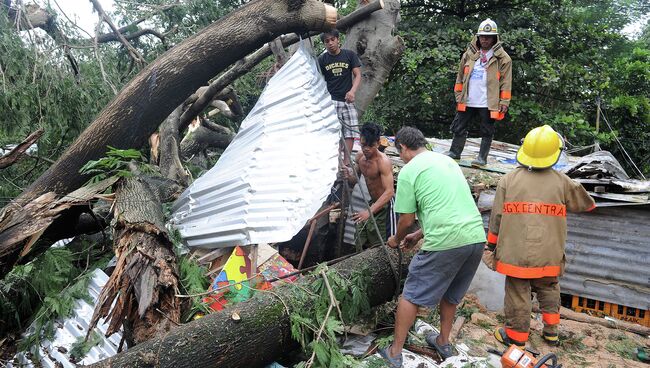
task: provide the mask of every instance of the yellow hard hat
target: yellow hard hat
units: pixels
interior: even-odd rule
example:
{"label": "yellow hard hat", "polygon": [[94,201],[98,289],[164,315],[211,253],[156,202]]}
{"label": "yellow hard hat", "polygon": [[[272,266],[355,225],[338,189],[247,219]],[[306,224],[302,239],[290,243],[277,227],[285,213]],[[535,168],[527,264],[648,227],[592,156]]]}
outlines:
{"label": "yellow hard hat", "polygon": [[482,22],[479,26],[478,30],[477,35],[498,35],[498,31],[497,26],[495,22],[489,18],[488,18]]}
{"label": "yellow hard hat", "polygon": [[539,169],[548,168],[554,165],[559,159],[563,145],[560,137],[549,125],[545,125],[533,129],[527,134],[522,145],[518,151],[516,156],[517,162],[527,167]]}

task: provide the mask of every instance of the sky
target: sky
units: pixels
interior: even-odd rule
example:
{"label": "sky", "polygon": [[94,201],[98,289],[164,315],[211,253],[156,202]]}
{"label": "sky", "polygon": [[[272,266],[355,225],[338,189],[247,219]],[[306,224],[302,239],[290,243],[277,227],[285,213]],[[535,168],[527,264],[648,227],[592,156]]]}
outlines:
{"label": "sky", "polygon": [[[56,3],[60,6],[67,16],[76,21],[78,25],[91,34],[94,34],[94,30],[98,19],[96,13],[93,13],[92,4],[87,0],[55,0],[50,0],[54,8],[56,9]],[[632,38],[638,34],[642,28],[650,18],[650,14],[647,14],[638,20],[630,24],[623,29],[622,33],[628,37]],[[100,3],[105,11],[113,10],[114,4],[113,0],[99,0]],[[43,2],[48,0],[39,0]]]}
{"label": "sky", "polygon": [[[98,15],[93,11],[93,7],[91,2],[87,0],[50,0],[52,7],[58,11],[57,4],[58,4],[65,14],[77,24],[92,35],[94,35],[95,27],[98,21]],[[113,0],[98,0],[104,10],[108,12],[112,10],[114,6]],[[48,0],[40,0],[40,2],[45,2]]]}

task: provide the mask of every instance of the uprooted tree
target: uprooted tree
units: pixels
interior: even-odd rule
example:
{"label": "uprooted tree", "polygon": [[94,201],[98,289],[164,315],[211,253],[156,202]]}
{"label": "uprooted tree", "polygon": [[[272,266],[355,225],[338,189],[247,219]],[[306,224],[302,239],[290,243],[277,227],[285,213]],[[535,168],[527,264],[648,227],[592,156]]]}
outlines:
{"label": "uprooted tree", "polygon": [[[0,213],[0,275],[4,275],[17,263],[24,263],[45,250],[52,241],[86,232],[93,232],[107,224],[98,222],[90,203],[98,198],[112,202],[114,249],[118,258],[116,270],[103,291],[93,321],[108,315],[111,333],[124,324],[129,344],[136,344],[166,333],[179,322],[181,303],[174,297],[178,292],[178,278],[173,248],[164,223],[160,204],[174,199],[190,181],[181,161],[210,146],[224,148],[235,133],[228,129],[197,116],[210,106],[227,117],[240,117],[242,113],[235,90],[228,86],[265,58],[299,39],[297,35],[276,36],[293,32],[304,34],[309,31],[321,31],[335,26],[335,11],[325,4],[315,1],[280,1],[256,0],[244,6],[173,48],[143,69],[104,109],[93,122],[46,172]],[[385,2],[377,0],[369,5],[363,5],[344,22],[352,40],[357,40],[355,49],[364,61],[364,79],[357,108],[363,112],[381,86],[403,49],[402,41],[392,34],[398,20],[399,2],[394,1]],[[78,174],[82,166],[105,155],[107,146],[118,148],[141,148],[148,140],[151,145],[153,161],[159,164],[161,178],[141,173],[135,165],[129,164],[130,177],[100,183],[82,195],[64,196],[87,181],[90,175]],[[108,196],[100,194],[111,184],[115,194]],[[193,120],[190,132],[181,140],[182,134]],[[233,65],[205,87],[208,80]],[[274,38],[276,44],[259,47]],[[120,38],[120,29],[114,29],[115,38]],[[390,44],[379,42],[379,38],[390,40]],[[234,40],[231,34],[242,34]],[[116,307],[109,310],[114,300]]]}
{"label": "uprooted tree", "polygon": [[[256,0],[244,6],[176,46],[151,63],[123,88],[121,92],[102,111],[95,120],[75,141],[56,162],[29,187],[9,206],[4,209],[0,217],[0,226],[32,200],[45,193],[52,192],[59,196],[64,195],[81,186],[90,177],[78,174],[81,167],[89,161],[98,159],[105,154],[107,145],[118,148],[140,148],[168,115],[190,95],[221,71],[265,43],[282,34],[327,29],[334,25],[336,14],[335,9],[317,1],[282,1]],[[1,262],[0,277],[4,275],[18,259],[24,243],[5,238],[0,233],[0,258]],[[233,38],[232,34],[241,34],[241,37]],[[194,57],[197,53],[205,56],[200,58]],[[3,232],[8,229],[0,227]],[[256,15],[264,13],[264,17]]]}

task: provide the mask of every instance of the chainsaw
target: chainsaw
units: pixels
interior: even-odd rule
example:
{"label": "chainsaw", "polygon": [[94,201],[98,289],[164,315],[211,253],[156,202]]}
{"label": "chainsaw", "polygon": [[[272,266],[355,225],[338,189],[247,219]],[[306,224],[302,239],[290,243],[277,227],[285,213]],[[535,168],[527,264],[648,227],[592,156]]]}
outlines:
{"label": "chainsaw", "polygon": [[503,368],[562,368],[561,364],[557,365],[557,356],[553,353],[546,354],[541,358],[537,360],[538,353],[530,350],[526,350],[513,344],[509,348],[502,352],[495,349],[489,349],[488,352],[501,356],[501,363]]}

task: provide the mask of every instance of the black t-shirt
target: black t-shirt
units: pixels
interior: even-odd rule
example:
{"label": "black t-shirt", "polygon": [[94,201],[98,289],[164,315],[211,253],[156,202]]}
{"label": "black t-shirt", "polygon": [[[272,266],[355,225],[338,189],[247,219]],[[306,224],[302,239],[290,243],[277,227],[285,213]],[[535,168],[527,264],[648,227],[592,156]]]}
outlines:
{"label": "black t-shirt", "polygon": [[344,49],[340,49],[339,55],[332,55],[327,51],[320,55],[318,59],[320,67],[326,81],[328,90],[333,100],[341,101],[345,101],[345,95],[352,87],[352,69],[361,66],[360,60],[356,53],[350,50]]}

